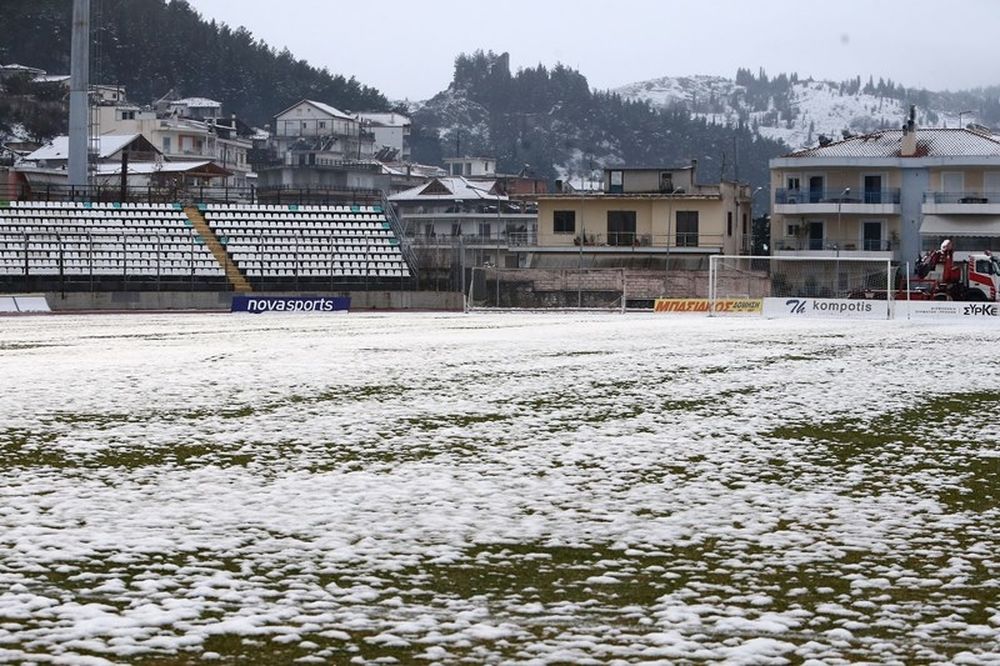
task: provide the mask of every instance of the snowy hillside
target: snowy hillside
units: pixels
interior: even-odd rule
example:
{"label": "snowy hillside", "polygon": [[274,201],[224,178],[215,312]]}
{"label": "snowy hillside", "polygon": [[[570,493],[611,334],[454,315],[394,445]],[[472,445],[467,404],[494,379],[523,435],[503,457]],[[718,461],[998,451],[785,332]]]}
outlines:
{"label": "snowy hillside", "polygon": [[[629,84],[613,91],[629,99],[647,100],[656,107],[684,106],[695,115],[718,125],[735,124],[741,120],[757,127],[761,135],[783,142],[793,149],[815,145],[820,134],[839,138],[844,130],[856,133],[900,126],[907,112],[906,104],[898,99],[859,91],[854,94],[844,94],[843,84],[811,80],[790,82],[786,95],[770,101],[764,108],[747,103],[747,89],[733,80],[718,76],[689,76],[685,77],[668,77]],[[918,108],[918,121],[921,126],[959,127],[959,113],[941,108]],[[962,124],[978,121],[975,114],[965,113],[962,117]]]}

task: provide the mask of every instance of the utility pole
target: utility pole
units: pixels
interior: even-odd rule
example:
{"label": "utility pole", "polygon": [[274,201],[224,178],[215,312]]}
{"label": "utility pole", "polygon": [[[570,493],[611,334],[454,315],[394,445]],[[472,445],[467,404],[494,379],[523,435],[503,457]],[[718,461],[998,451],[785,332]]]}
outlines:
{"label": "utility pole", "polygon": [[90,37],[90,0],[74,0],[71,40],[71,71],[70,94],[68,174],[68,184],[72,186],[86,186],[88,182],[89,116],[89,59]]}

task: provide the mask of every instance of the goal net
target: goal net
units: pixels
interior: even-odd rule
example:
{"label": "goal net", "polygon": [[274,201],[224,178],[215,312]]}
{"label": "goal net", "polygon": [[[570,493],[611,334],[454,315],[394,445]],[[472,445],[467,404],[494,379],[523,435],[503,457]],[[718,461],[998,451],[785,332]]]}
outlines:
{"label": "goal net", "polygon": [[625,269],[563,269],[475,267],[471,269],[466,301],[466,311],[538,311],[571,310],[624,312],[626,300],[625,285]]}
{"label": "goal net", "polygon": [[709,271],[709,300],[785,298],[790,299],[862,299],[891,300],[893,296],[895,270],[890,259],[877,259],[850,257],[817,257],[727,256],[711,256]]}

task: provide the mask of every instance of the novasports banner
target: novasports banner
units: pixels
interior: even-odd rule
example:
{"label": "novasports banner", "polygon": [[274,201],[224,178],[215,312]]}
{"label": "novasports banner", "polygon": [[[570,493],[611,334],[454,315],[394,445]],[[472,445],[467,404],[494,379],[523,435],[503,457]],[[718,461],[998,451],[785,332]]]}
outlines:
{"label": "novasports banner", "polygon": [[[654,306],[655,312],[674,313],[709,313],[710,299],[656,299]],[[763,299],[737,298],[739,299],[717,299],[714,304],[714,312],[719,313],[742,314],[761,314],[763,307]]]}
{"label": "novasports banner", "polygon": [[772,318],[826,318],[849,319],[888,319],[888,302],[883,300],[805,298],[764,298],[763,303],[763,312],[765,317]]}
{"label": "novasports banner", "polygon": [[232,300],[231,312],[248,312],[254,314],[273,312],[284,313],[344,313],[349,310],[351,299],[347,297],[311,296],[306,297],[296,296],[234,296]]}

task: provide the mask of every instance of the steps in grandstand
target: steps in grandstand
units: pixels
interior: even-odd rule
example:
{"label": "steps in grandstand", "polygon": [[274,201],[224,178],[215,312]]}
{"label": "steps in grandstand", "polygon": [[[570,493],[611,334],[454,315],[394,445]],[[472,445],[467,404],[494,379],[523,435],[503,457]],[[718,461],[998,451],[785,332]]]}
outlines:
{"label": "steps in grandstand", "polygon": [[206,246],[224,270],[226,277],[233,287],[234,291],[241,293],[249,293],[253,291],[252,286],[240,269],[232,260],[226,249],[206,221],[200,210],[194,206],[185,206],[184,211],[194,228],[203,240]]}

